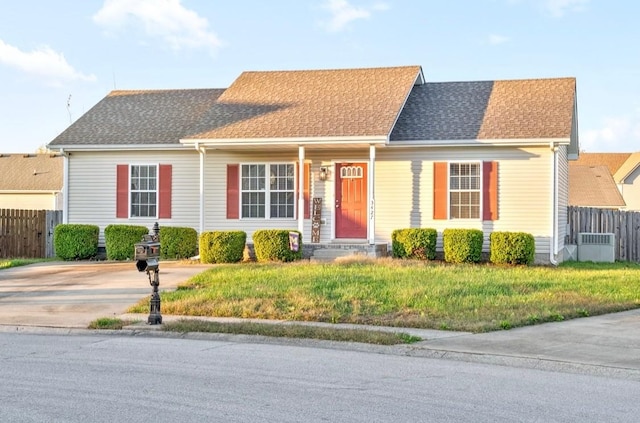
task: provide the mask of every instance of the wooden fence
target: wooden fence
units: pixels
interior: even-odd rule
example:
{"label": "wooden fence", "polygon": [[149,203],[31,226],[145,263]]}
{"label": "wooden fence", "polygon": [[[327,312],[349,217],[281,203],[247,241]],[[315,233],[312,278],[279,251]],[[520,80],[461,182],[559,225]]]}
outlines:
{"label": "wooden fence", "polygon": [[53,245],[53,232],[56,225],[62,222],[62,211],[42,210],[28,210],[0,209],[0,258],[42,258],[55,256]]}
{"label": "wooden fence", "polygon": [[566,244],[577,244],[578,234],[582,232],[601,233],[614,233],[616,245],[615,248],[616,260],[640,262],[640,212],[622,211],[618,210],[577,207],[570,206],[568,210],[568,232]]}

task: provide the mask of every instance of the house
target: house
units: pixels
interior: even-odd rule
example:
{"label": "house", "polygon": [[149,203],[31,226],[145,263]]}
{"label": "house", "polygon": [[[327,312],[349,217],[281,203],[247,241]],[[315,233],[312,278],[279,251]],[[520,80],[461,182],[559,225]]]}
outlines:
{"label": "house", "polygon": [[527,231],[535,236],[537,262],[557,263],[563,256],[568,196],[568,160],[579,155],[575,78],[426,83],[420,65],[382,68],[244,72],[226,89],[113,91],[48,144],[65,156],[66,220],[73,223],[118,224],[189,226],[199,231],[244,229],[250,242],[254,230],[274,228],[297,229],[303,233],[303,243],[308,251],[323,248],[364,248],[368,255],[386,254],[395,228],[428,227],[439,230],[438,250],[442,251],[441,234],[445,228],[476,228],[486,233],[485,252],[492,231]]}
{"label": "house", "polygon": [[625,205],[620,208],[630,211],[640,211],[640,152],[630,153],[589,153],[581,152],[578,160],[571,163],[574,166],[606,166],[624,201]]}
{"label": "house", "polygon": [[610,172],[608,167],[603,165],[599,166],[575,165],[572,163],[569,167],[569,206],[601,208],[622,209],[626,204]]}
{"label": "house", "polygon": [[0,209],[49,210],[62,210],[63,200],[63,157],[59,154],[0,154]]}

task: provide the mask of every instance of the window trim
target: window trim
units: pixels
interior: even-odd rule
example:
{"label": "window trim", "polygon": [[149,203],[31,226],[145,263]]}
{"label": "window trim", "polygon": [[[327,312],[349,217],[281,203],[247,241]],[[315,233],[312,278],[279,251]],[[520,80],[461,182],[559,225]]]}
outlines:
{"label": "window trim", "polygon": [[[258,162],[253,161],[251,162],[238,162],[238,219],[243,220],[249,220],[258,221],[271,220],[284,221],[288,220],[295,221],[298,211],[298,204],[297,197],[299,189],[298,180],[297,162],[293,161]],[[271,217],[271,201],[270,197],[271,191],[269,182],[267,179],[270,174],[270,167],[273,165],[289,165],[293,166],[294,172],[293,191],[293,217]],[[252,165],[265,165],[265,187],[264,191],[244,191],[242,185],[242,178],[243,166],[249,166]],[[264,192],[265,196],[265,200],[264,204],[265,210],[265,217],[243,217],[243,192]],[[287,191],[273,191],[276,192],[289,192]]]}
{"label": "window trim", "polygon": [[[447,194],[446,198],[447,202],[447,220],[464,221],[483,221],[484,207],[484,168],[482,160],[456,160],[447,162]],[[463,218],[461,217],[452,217],[451,208],[452,207],[451,200],[451,195],[452,191],[451,186],[451,164],[474,164],[478,166],[479,174],[479,182],[477,192],[479,193],[478,212],[478,217]],[[458,189],[454,192],[465,192],[463,191]],[[468,190],[466,192],[474,192],[477,190]]]}
{"label": "window trim", "polygon": [[[158,219],[160,203],[160,163],[143,163],[128,163],[128,183],[127,187],[128,203],[128,219]],[[139,166],[155,167],[155,178],[156,182],[155,189],[155,215],[151,216],[132,216],[133,200],[132,196],[134,192],[152,192],[151,190],[143,191],[138,190],[134,191],[131,187],[132,179],[132,167]]]}

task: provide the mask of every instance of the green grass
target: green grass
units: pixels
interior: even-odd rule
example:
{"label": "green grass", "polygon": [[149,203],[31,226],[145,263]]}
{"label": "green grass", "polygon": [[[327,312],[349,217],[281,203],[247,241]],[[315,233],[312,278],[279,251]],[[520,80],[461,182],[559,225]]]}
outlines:
{"label": "green grass", "polygon": [[89,324],[88,329],[108,329],[119,330],[126,326],[133,324],[136,321],[128,320],[124,320],[119,318],[115,318],[103,317],[105,318],[100,318],[93,321]]}
{"label": "green grass", "polygon": [[0,259],[0,270],[14,267],[26,265],[46,261],[50,259]]}
{"label": "green grass", "polygon": [[163,324],[163,330],[182,333],[195,332],[256,335],[276,337],[318,339],[323,340],[347,342],[356,342],[383,345],[409,344],[421,341],[421,338],[404,333],[395,333],[357,329],[341,329],[326,327],[309,326],[298,324],[285,325],[250,322],[233,323],[211,322],[201,320],[181,319],[174,322],[167,322]]}
{"label": "green grass", "polygon": [[[175,315],[250,318],[364,324],[482,332],[619,311],[640,307],[640,265],[632,263],[598,264],[588,263],[570,263],[557,267],[534,266],[503,267],[488,265],[451,265],[438,262],[407,261],[386,259],[317,264],[302,262],[286,264],[266,264],[254,263],[216,266],[194,277],[174,291],[162,293],[162,313]],[[148,298],[128,310],[135,313],[148,313]]]}

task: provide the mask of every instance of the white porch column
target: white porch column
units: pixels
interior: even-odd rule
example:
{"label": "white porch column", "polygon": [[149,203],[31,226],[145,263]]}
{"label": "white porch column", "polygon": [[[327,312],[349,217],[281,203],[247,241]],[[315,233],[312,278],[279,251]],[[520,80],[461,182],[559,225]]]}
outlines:
{"label": "white porch column", "polygon": [[196,148],[199,153],[200,169],[199,174],[200,178],[199,185],[199,234],[204,233],[205,205],[204,203],[205,199],[205,177],[204,173],[205,169],[205,165],[206,149],[203,147],[199,147],[196,143]]}
{"label": "white porch column", "polygon": [[369,154],[370,152],[370,159],[368,169],[368,197],[370,202],[369,209],[369,222],[368,227],[369,235],[368,233],[369,243],[371,245],[375,244],[375,169],[376,149],[374,145],[370,145]]}
{"label": "white porch column", "polygon": [[299,162],[298,169],[299,173],[298,178],[298,230],[301,234],[303,233],[304,223],[304,170],[305,150],[304,146],[299,146]]}

